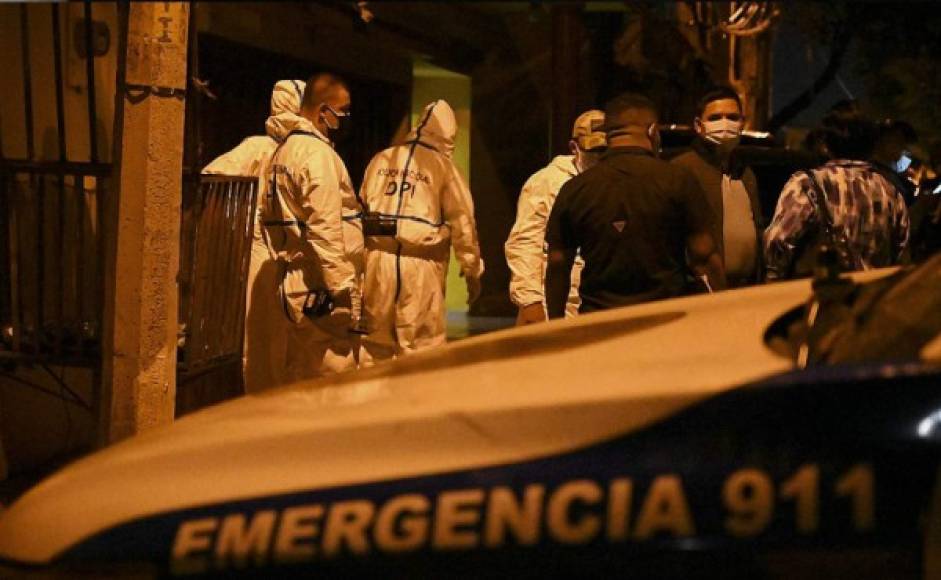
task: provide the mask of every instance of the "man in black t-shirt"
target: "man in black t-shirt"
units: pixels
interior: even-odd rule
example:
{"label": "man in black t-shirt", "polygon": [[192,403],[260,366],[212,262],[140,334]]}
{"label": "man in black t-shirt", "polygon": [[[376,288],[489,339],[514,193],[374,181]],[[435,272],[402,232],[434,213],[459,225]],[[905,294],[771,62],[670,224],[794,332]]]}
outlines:
{"label": "man in black t-shirt", "polygon": [[573,178],[562,187],[552,211],[547,226],[548,265],[546,279],[547,310],[551,318],[563,317],[571,267],[578,248],[585,262],[580,287],[582,313],[682,295],[686,286],[686,274],[691,270],[714,290],[723,289],[726,283],[721,259],[711,232],[712,216],[699,183],[687,169],[660,160],[656,108],[650,100],[640,95],[623,94],[607,105],[605,126],[609,148],[595,167]]}

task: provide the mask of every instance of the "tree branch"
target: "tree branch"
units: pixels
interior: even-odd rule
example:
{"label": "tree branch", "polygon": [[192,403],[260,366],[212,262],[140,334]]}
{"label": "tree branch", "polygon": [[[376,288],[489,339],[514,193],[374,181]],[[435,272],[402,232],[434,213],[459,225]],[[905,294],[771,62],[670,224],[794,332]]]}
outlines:
{"label": "tree branch", "polygon": [[774,133],[811,105],[817,97],[835,78],[842,64],[846,52],[853,35],[853,28],[848,21],[844,21],[834,36],[829,61],[824,69],[809,88],[773,115],[768,124],[768,132]]}

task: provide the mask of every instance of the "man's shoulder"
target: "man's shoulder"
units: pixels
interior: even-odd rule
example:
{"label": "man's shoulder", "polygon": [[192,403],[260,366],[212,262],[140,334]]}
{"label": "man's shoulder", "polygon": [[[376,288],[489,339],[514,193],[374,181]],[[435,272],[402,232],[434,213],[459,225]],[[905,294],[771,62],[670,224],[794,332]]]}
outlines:
{"label": "man's shoulder", "polygon": [[242,140],[236,147],[219,157],[221,158],[227,156],[245,156],[250,155],[257,156],[269,153],[277,147],[278,143],[273,139],[265,135],[259,135],[257,136],[249,136]]}
{"label": "man's shoulder", "polygon": [[688,167],[694,165],[705,163],[705,160],[694,150],[690,149],[672,158],[669,162],[672,166],[684,166]]}
{"label": "man's shoulder", "polygon": [[288,135],[282,145],[285,150],[302,150],[335,155],[335,151],[329,142],[325,141],[322,137],[312,133],[297,131]]}
{"label": "man's shoulder", "polygon": [[660,158],[652,159],[655,163],[652,167],[652,171],[663,176],[674,180],[681,181],[689,179],[696,179],[699,172],[703,170],[704,164],[708,165],[696,152],[690,151],[668,161]]}
{"label": "man's shoulder", "polygon": [[[560,185],[568,181],[577,175],[574,166],[573,156],[557,156],[550,163],[533,173],[526,181],[527,185],[533,186],[555,184]],[[566,161],[571,165],[571,170],[566,165]]]}
{"label": "man's shoulder", "polygon": [[255,136],[250,136],[243,139],[239,146],[266,147],[273,147],[277,145],[277,142],[272,137],[265,135],[253,135]]}
{"label": "man's shoulder", "polygon": [[559,190],[560,196],[563,191],[577,191],[587,186],[604,180],[605,169],[599,164],[587,170],[566,179]]}
{"label": "man's shoulder", "polygon": [[716,175],[721,173],[720,169],[714,165],[699,152],[694,149],[691,149],[669,160],[670,166],[681,172],[688,171],[697,177],[708,174]]}

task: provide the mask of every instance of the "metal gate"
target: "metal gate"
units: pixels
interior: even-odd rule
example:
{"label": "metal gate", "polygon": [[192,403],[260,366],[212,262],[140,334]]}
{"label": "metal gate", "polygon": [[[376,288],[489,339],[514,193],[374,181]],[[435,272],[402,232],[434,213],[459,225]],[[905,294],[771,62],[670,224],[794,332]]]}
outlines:
{"label": "metal gate", "polygon": [[[66,119],[64,52],[63,25],[63,11],[70,9],[58,4],[39,6],[18,5],[21,87],[8,86],[22,91],[24,142],[15,144],[25,151],[25,157],[13,158],[8,153],[13,143],[0,144],[0,349],[1,375],[22,386],[38,390],[84,409],[97,418],[97,398],[101,355],[103,223],[105,202],[113,191],[113,164],[99,160],[99,120],[96,106],[95,35],[91,3],[77,8],[82,17],[74,22],[76,31],[69,49],[84,55],[83,66],[69,72],[83,73],[86,122],[87,158],[77,159],[69,149]],[[37,155],[33,59],[38,57],[52,62],[55,111],[54,143],[57,154]],[[94,372],[92,401],[82,397],[52,370],[52,365],[91,368]],[[42,368],[55,380],[55,391],[14,373],[18,364]],[[45,25],[49,27],[48,43],[36,42],[35,31]]]}
{"label": "metal gate", "polygon": [[177,415],[182,414],[204,405],[242,393],[241,364],[244,330],[244,317],[248,269],[258,185],[257,178],[204,175],[184,180],[183,227],[181,231],[180,304],[180,344],[178,358]]}

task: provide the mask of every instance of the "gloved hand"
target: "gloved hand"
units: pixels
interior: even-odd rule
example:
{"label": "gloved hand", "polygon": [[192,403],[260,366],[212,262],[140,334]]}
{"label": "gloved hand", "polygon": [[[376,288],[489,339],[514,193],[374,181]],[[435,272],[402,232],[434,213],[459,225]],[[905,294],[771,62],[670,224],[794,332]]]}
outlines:
{"label": "gloved hand", "polygon": [[541,302],[537,302],[519,308],[518,316],[516,322],[517,327],[541,322],[545,322],[547,318],[544,306]]}
{"label": "gloved hand", "polygon": [[352,321],[352,315],[350,307],[346,306],[335,306],[329,315],[330,327],[336,329],[343,329],[343,334],[350,328]]}
{"label": "gloved hand", "polygon": [[473,276],[465,276],[465,280],[467,288],[468,294],[467,304],[471,304],[477,300],[481,293],[481,287],[480,278]]}
{"label": "gloved hand", "polygon": [[338,336],[345,336],[352,323],[353,292],[349,289],[343,289],[332,295],[333,304],[333,308],[328,316],[331,333],[335,333]]}

